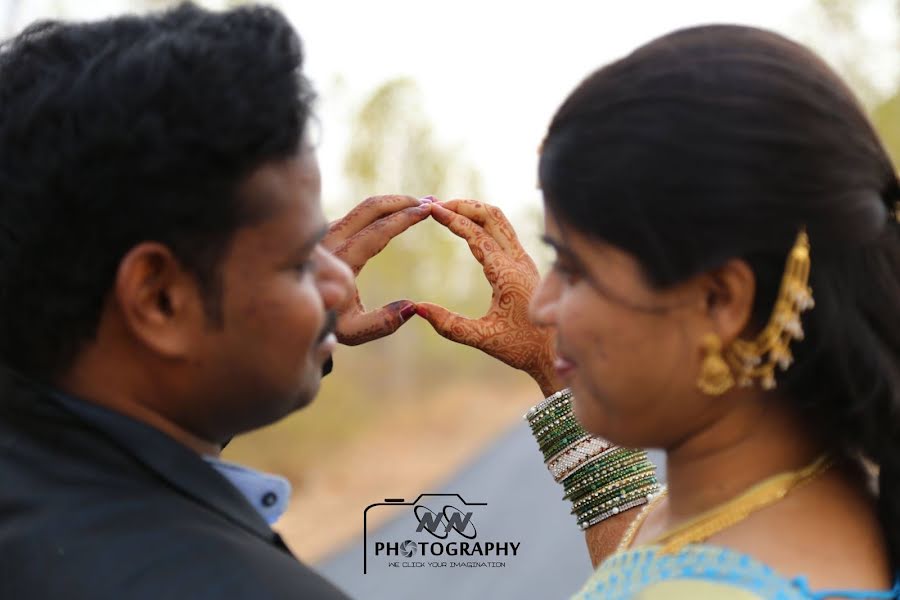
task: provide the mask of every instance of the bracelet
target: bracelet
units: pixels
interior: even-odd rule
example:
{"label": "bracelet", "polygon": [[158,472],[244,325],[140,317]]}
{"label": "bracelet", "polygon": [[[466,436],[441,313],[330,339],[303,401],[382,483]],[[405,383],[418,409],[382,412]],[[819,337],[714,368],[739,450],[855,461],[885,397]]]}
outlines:
{"label": "bracelet", "polygon": [[647,503],[648,499],[659,490],[655,467],[649,460],[645,451],[619,447],[601,438],[590,435],[579,424],[572,411],[572,391],[565,389],[551,395],[533,407],[524,415],[543,455],[545,464],[555,480],[563,485],[565,491],[564,498],[572,502],[572,512],[581,528],[585,529],[624,511]]}
{"label": "bracelet", "polygon": [[[646,461],[646,457],[639,454],[632,454],[629,449],[619,449],[617,453],[619,459],[614,466],[605,468],[593,464],[585,466],[583,475],[574,483],[565,485],[565,498],[574,501],[585,494],[614,481],[620,477],[630,475],[652,466]],[[616,455],[611,452],[608,460],[612,461]]]}
{"label": "bracelet", "polygon": [[649,477],[655,477],[655,468],[651,465],[642,465],[634,471],[629,470],[624,472],[616,478],[605,484],[587,487],[584,492],[577,497],[569,498],[573,503],[573,508],[577,508],[584,505],[593,499],[615,490],[625,484],[637,481],[649,480]]}
{"label": "bracelet", "polygon": [[553,394],[530,409],[525,416],[531,422],[531,416],[535,415],[549,406],[569,400],[573,395],[570,389],[566,388]]}
{"label": "bracelet", "polygon": [[621,505],[613,508],[608,511],[590,519],[579,523],[582,530],[585,530],[600,522],[618,514],[623,511],[643,505],[648,503],[653,496],[649,495],[647,497],[639,498]]}
{"label": "bracelet", "polygon": [[561,482],[576,472],[580,466],[588,461],[599,459],[601,455],[612,447],[610,443],[602,439],[585,435],[582,439],[558,454],[546,464],[557,482]]}
{"label": "bracelet", "polygon": [[656,483],[652,483],[643,486],[627,488],[625,493],[613,497],[605,501],[592,504],[580,511],[572,511],[572,514],[580,517],[579,522],[590,519],[594,516],[608,511],[612,512],[613,508],[619,507],[621,512],[621,507],[626,503],[644,497],[651,496],[658,492],[661,487]]}

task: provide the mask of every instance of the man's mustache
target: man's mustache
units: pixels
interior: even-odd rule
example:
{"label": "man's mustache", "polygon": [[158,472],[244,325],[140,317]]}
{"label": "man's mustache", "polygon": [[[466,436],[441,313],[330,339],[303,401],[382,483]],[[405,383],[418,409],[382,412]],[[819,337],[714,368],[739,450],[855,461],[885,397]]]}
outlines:
{"label": "man's mustache", "polygon": [[[336,330],[337,314],[335,311],[328,311],[326,314],[326,321],[322,331],[319,336],[318,343],[321,343],[327,336]],[[333,359],[330,355],[323,364],[322,372],[322,376],[328,375],[333,369]]]}

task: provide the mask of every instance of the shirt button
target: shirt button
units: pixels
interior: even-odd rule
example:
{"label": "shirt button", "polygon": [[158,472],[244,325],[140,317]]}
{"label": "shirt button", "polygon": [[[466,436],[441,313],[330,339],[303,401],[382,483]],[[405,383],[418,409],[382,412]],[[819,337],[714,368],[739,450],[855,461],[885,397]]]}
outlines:
{"label": "shirt button", "polygon": [[264,507],[270,507],[274,505],[278,501],[278,497],[275,493],[270,491],[263,495],[261,501]]}

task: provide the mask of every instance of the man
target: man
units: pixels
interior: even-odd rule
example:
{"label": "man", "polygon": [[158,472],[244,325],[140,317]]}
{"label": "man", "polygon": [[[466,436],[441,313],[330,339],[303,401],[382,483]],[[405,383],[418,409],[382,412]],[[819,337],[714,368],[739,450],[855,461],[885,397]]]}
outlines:
{"label": "man", "polygon": [[303,141],[313,95],[303,74],[299,39],[281,14],[269,8],[242,8],[217,15],[186,4],[166,13],[83,24],[42,23],[32,26],[0,50],[0,557],[0,597],[13,599],[338,598],[344,595],[295,559],[269,525],[286,505],[286,482],[219,461],[219,450],[233,435],[273,422],[312,401],[335,344],[335,310],[344,305],[343,337],[354,344],[392,332],[415,313],[415,305],[405,300],[367,314],[356,300],[351,270],[330,249],[357,271],[395,235],[430,214],[429,205],[408,197],[377,197],[352,213],[329,233],[319,203],[319,172],[313,150]]}
{"label": "man", "polygon": [[[478,348],[532,376],[546,395],[554,390],[552,334],[524,317],[539,273],[501,212],[480,202],[433,203],[404,196],[374,197],[328,228],[321,211],[318,166],[304,135],[314,95],[303,74],[299,39],[281,14],[271,8],[243,8],[217,14],[187,4],[166,13],[83,24],[36,23],[0,49],[0,599],[220,599],[342,598],[341,592],[297,561],[269,526],[286,508],[288,482],[219,460],[219,451],[233,436],[275,421],[312,401],[336,343],[358,344],[390,334],[418,313],[444,337]],[[467,241],[495,292],[487,315],[472,321],[434,304],[398,301],[368,313],[364,310],[351,278],[396,235],[430,216]],[[603,554],[614,547],[625,520],[612,527],[589,529],[589,542]]]}

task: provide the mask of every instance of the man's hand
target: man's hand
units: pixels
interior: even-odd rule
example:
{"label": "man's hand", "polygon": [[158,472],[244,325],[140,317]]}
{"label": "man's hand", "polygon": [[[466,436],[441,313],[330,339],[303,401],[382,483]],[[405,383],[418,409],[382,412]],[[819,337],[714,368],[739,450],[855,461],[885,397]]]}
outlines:
{"label": "man's hand", "polygon": [[533,325],[528,314],[529,303],[540,278],[535,263],[522,247],[512,226],[499,209],[485,203],[469,200],[453,200],[433,203],[431,210],[434,219],[468,242],[473,255],[483,267],[485,275],[493,290],[491,305],[486,315],[476,320],[468,319],[432,303],[418,302],[419,315],[428,320],[439,334],[452,341],[477,348],[513,367],[524,371],[533,377],[546,396],[558,390],[553,366],[555,354],[553,331]]}
{"label": "man's hand", "polygon": [[[431,212],[431,204],[408,196],[394,195],[370,197],[341,219],[332,223],[322,244],[348,264],[356,276],[368,261],[384,249],[392,239],[413,225],[427,218]],[[416,304],[408,300],[398,300],[376,310],[367,311],[360,300],[359,291],[355,290],[354,298],[339,310],[336,334],[339,341],[346,345],[357,345],[389,335],[395,331],[416,313]]]}

